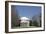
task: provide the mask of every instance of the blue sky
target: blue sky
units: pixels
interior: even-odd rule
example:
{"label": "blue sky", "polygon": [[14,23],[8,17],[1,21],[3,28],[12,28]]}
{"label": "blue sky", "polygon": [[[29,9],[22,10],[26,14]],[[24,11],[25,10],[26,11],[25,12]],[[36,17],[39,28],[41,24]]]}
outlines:
{"label": "blue sky", "polygon": [[15,12],[17,9],[19,16],[24,17],[30,18],[30,19],[35,15],[39,14],[41,11],[41,7],[39,6],[24,6],[16,5],[11,6],[15,8],[13,8]]}

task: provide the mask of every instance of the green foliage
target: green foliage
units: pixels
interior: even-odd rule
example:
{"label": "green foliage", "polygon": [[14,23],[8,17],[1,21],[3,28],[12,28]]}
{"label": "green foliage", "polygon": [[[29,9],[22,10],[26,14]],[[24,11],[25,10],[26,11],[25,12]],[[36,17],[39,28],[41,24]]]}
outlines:
{"label": "green foliage", "polygon": [[29,25],[32,26],[32,21],[30,21]]}
{"label": "green foliage", "polygon": [[35,21],[33,22],[33,26],[39,27],[38,26],[38,25],[37,21]]}

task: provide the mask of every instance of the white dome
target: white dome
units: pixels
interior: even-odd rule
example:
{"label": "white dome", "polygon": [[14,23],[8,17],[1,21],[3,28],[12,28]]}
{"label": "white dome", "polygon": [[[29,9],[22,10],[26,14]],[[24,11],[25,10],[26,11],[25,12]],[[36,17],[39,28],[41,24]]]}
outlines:
{"label": "white dome", "polygon": [[24,20],[28,20],[30,19],[26,17],[22,17],[19,19]]}

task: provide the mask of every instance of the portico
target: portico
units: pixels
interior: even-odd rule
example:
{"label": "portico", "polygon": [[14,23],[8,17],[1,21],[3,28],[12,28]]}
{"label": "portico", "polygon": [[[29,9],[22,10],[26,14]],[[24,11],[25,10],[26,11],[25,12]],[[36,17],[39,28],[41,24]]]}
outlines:
{"label": "portico", "polygon": [[20,20],[21,18],[20,27],[29,27],[30,19],[26,17],[21,17]]}

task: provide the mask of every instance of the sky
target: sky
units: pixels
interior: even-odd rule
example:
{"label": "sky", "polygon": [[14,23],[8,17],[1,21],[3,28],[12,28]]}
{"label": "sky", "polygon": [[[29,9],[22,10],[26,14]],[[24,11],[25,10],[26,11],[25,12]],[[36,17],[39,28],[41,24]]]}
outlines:
{"label": "sky", "polygon": [[39,6],[25,6],[17,5],[13,5],[11,6],[15,8],[13,8],[15,12],[17,10],[19,16],[22,17],[26,17],[31,19],[34,15],[37,15],[41,13],[41,7]]}

